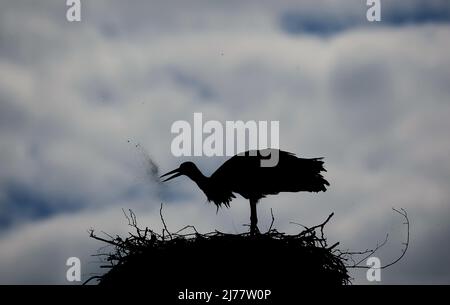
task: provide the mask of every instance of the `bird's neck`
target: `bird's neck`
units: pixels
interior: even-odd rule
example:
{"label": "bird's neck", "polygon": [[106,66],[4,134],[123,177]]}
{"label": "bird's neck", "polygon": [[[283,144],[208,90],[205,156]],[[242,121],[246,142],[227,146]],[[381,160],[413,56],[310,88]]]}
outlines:
{"label": "bird's neck", "polygon": [[231,190],[226,187],[223,183],[218,184],[214,178],[204,176],[198,169],[194,172],[192,172],[188,175],[190,179],[194,181],[207,197],[208,201],[211,201],[218,206],[220,206],[223,204],[228,207],[231,200],[234,196]]}
{"label": "bird's neck", "polygon": [[189,178],[192,180],[203,190],[207,189],[208,181],[209,181],[209,177],[207,177],[200,172],[200,170],[197,170],[189,174]]}

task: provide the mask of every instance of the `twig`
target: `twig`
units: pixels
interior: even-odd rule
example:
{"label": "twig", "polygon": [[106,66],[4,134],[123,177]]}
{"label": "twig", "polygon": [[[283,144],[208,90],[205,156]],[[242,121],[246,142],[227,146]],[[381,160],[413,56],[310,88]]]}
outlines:
{"label": "twig", "polygon": [[[164,226],[165,231],[167,232],[170,238],[170,239],[174,239],[173,238],[170,232],[167,227],[163,217],[162,212],[163,203],[161,203],[160,209],[159,213],[160,211],[160,217],[162,222]],[[163,233],[164,235],[164,231],[163,229]]]}
{"label": "twig", "polygon": [[272,229],[273,224],[275,219],[274,218],[273,212],[272,208],[270,209],[271,213],[271,218],[272,218],[270,226],[268,231],[269,233]]}
{"label": "twig", "polygon": [[406,246],[405,247],[402,251],[402,253],[397,259],[390,263],[380,268],[383,269],[389,267],[393,265],[402,259],[406,253],[407,249],[408,251],[410,236],[410,229],[409,231],[410,226],[409,217],[408,219],[407,213],[402,207],[400,212],[398,209],[392,208],[393,210],[401,215],[405,218],[406,222],[404,223],[407,227],[407,235],[406,242],[402,243]]}
{"label": "twig", "polygon": [[[359,266],[361,263],[374,254],[387,243],[389,235],[390,234],[386,234],[385,240],[380,244],[377,243],[376,247],[373,249],[364,251],[364,253],[359,253],[362,254],[367,254],[367,255],[358,261],[355,265],[355,268],[360,268],[356,266]],[[362,266],[365,267],[367,266]],[[367,268],[369,268],[368,266]]]}
{"label": "twig", "polygon": [[132,226],[131,220],[130,219],[128,215],[125,211],[123,207],[122,210],[122,211],[124,215],[128,222],[128,225],[131,226]]}
{"label": "twig", "polygon": [[336,243],[329,247],[328,250],[332,250],[341,243],[337,242]]}
{"label": "twig", "polygon": [[[341,252],[340,256],[342,257],[346,256],[347,259],[351,259],[353,262],[353,264],[345,267],[350,268],[369,269],[374,267],[364,266],[360,264],[371,256],[377,251],[381,248],[387,243],[389,234],[387,234],[385,239],[383,243],[379,244],[373,249],[367,250],[360,252]],[[405,222],[402,224],[406,225],[407,232],[406,241],[402,243],[406,247],[402,251],[401,255],[396,259],[386,265],[379,267],[379,269],[384,269],[389,267],[395,264],[401,260],[405,255],[408,249],[410,240],[410,224],[408,216],[406,211],[402,207],[400,210],[392,208],[395,212],[399,214],[405,218]],[[366,255],[355,264],[355,260],[351,257],[355,255]]]}
{"label": "twig", "polygon": [[302,224],[295,222],[290,221],[289,223],[292,224],[294,224],[302,227],[307,230],[308,230],[310,229],[306,226]]}
{"label": "twig", "polygon": [[189,228],[194,230],[195,234],[199,234],[199,233],[194,226],[190,225],[186,225],[186,226],[182,228],[173,234],[178,234],[183,231]]}
{"label": "twig", "polygon": [[88,284],[91,280],[96,279],[102,279],[102,276],[93,276],[89,278],[81,285],[85,285]]}

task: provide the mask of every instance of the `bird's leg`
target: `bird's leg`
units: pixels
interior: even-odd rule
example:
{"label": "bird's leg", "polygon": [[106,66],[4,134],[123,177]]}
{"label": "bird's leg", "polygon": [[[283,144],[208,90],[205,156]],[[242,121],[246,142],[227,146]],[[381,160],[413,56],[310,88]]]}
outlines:
{"label": "bird's leg", "polygon": [[250,228],[250,234],[253,235],[258,234],[259,232],[259,230],[257,226],[258,219],[257,218],[257,210],[256,206],[257,204],[257,200],[251,199],[250,200],[250,204],[251,212],[250,219],[251,223]]}

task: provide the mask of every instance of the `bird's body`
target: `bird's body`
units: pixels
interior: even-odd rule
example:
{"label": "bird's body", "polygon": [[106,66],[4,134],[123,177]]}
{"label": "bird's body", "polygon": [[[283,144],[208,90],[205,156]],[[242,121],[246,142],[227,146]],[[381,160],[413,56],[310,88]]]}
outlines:
{"label": "bird's body", "polygon": [[261,160],[269,158],[268,152],[274,153],[272,148],[268,151],[250,151],[234,156],[225,162],[209,177],[204,176],[193,162],[184,162],[179,168],[164,175],[161,177],[174,173],[175,175],[165,180],[166,181],[181,175],[186,175],[194,181],[205,194],[208,200],[214,203],[217,207],[224,206],[229,207],[230,201],[238,194],[250,201],[251,211],[251,233],[257,232],[257,228],[256,203],[267,195],[273,195],[283,192],[297,192],[301,191],[314,192],[326,191],[326,186],[330,185],[324,178],[321,173],[324,170],[322,158],[314,158],[310,159],[298,158],[294,154],[284,151],[278,150],[278,162],[275,166],[269,167],[265,167],[261,166]]}

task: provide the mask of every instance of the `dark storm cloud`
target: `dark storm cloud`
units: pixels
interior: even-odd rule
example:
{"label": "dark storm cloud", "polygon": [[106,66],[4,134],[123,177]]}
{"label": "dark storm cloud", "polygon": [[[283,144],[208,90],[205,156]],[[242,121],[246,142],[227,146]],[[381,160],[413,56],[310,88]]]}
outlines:
{"label": "dark storm cloud", "polygon": [[450,5],[447,0],[425,1],[420,0],[414,1],[381,1],[381,16],[382,22],[368,22],[366,18],[366,12],[368,8],[364,1],[355,0],[350,1],[335,3],[320,1],[313,7],[298,9],[290,9],[280,14],[279,20],[279,24],[282,30],[289,34],[296,35],[309,34],[321,36],[330,36],[344,31],[361,27],[392,26],[417,25],[429,23],[446,23],[450,22]]}
{"label": "dark storm cloud", "polygon": [[[407,3],[403,4],[399,3],[395,5],[390,4],[386,6],[386,9],[382,10],[383,17],[384,17],[383,21],[389,24],[396,25],[421,24],[428,23],[446,23],[450,22],[450,2],[443,0],[435,0],[433,1],[415,1],[414,5],[409,6]],[[407,7],[402,7],[404,5]]]}
{"label": "dark storm cloud", "polygon": [[34,190],[24,185],[10,183],[1,187],[4,193],[0,200],[0,231],[6,230],[18,223],[23,223],[45,219],[51,216],[64,212],[74,212],[81,209],[82,205],[78,199],[60,198],[50,198],[48,194]]}
{"label": "dark storm cloud", "polygon": [[325,36],[329,36],[340,32],[356,26],[362,23],[363,19],[355,20],[343,20],[338,16],[324,12],[320,17],[316,15],[311,15],[310,12],[296,12],[288,11],[281,14],[279,18],[279,23],[282,30],[289,34],[296,35],[309,34]]}

